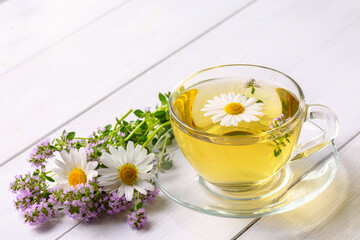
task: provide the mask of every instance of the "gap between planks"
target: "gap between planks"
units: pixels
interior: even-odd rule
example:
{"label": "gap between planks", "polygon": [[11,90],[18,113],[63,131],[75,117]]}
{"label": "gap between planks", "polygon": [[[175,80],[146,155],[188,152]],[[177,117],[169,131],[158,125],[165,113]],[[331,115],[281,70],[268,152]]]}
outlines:
{"label": "gap between planks", "polygon": [[[254,225],[261,219],[261,217],[255,219],[250,223],[243,229],[230,240],[234,240],[238,239],[248,230]],[[339,147],[337,150],[339,152],[356,138],[360,135],[360,132],[358,132],[352,137]],[[325,157],[311,168],[302,175],[303,176],[307,175],[310,172],[315,168],[322,164],[331,154]],[[303,177],[299,177],[297,181],[291,186],[288,188],[291,188],[297,184],[302,178]]]}
{"label": "gap between planks", "polygon": [[[52,134],[72,121],[90,110],[114,94],[118,91],[132,82],[149,71],[168,59],[185,48],[198,40],[230,19],[253,4],[259,0],[253,0],[235,11],[225,18],[203,32],[196,37],[191,40],[169,54],[143,71],[138,74],[125,83],[116,88],[112,91],[82,111],[66,121],[46,134],[32,142],[32,143],[26,146],[22,149],[10,157],[0,164],[0,167],[4,166],[5,164],[9,162],[13,159],[22,154],[28,149],[41,140]],[[116,9],[113,8],[103,15],[80,29],[63,38],[61,41],[73,34],[80,31],[107,14],[108,14]],[[30,58],[17,65],[2,75],[0,77],[12,70],[18,67],[32,58]],[[37,54],[32,57],[34,57],[44,51],[58,43],[58,42],[48,47],[42,51]],[[129,1],[124,2],[115,8],[118,8],[131,0],[127,0]]]}

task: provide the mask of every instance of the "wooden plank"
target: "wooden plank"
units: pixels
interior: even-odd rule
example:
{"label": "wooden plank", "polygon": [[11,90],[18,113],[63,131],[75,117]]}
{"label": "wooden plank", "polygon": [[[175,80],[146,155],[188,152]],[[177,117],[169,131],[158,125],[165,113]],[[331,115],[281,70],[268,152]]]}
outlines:
{"label": "wooden plank", "polygon": [[93,0],[76,0],[78,1],[64,0],[60,1],[54,0],[34,0],[30,1],[14,0],[2,2],[0,8],[0,69],[0,76],[6,72],[32,57],[58,41],[70,35],[92,22],[106,14],[111,10],[120,6],[126,1],[124,0],[109,0],[105,1]]}
{"label": "wooden plank", "polygon": [[0,120],[1,125],[0,147],[1,163],[9,159],[21,150],[33,144],[35,139],[39,139],[81,112],[89,108],[105,96],[143,72],[180,48],[247,4],[250,0],[230,0],[225,4],[219,2],[202,0],[185,4],[180,0],[168,2],[159,0],[143,1],[135,0],[110,13],[81,31],[64,40],[0,78],[0,112],[7,113]]}
{"label": "wooden plank", "polygon": [[[260,1],[200,39],[168,59],[119,91],[109,97],[89,111],[68,123],[65,128],[71,130],[75,130],[85,137],[92,129],[112,121],[114,117],[126,112],[129,106],[134,107],[143,107],[147,105],[154,105],[157,91],[165,91],[171,88],[178,82],[199,69],[229,62],[250,62],[268,65],[288,73],[295,78],[306,91],[311,91],[307,94],[311,101],[324,103],[334,108],[343,121],[341,133],[337,143],[344,144],[360,127],[355,120],[358,113],[344,108],[351,98],[345,91],[350,89],[335,82],[348,66],[353,67],[350,73],[345,72],[346,86],[356,86],[356,80],[360,75],[356,65],[359,61],[359,49],[357,45],[358,29],[356,10],[359,6],[354,2],[348,5],[338,1],[328,5],[326,1],[317,2],[315,6],[311,2],[297,1],[280,1],[268,3]],[[231,228],[224,228],[206,227],[214,218],[170,205],[172,219],[165,217],[170,213],[154,206],[153,213],[148,215],[150,219],[160,211],[162,216],[150,223],[149,229],[145,230],[147,238],[161,238],[181,236],[199,236],[201,229],[203,234],[200,238],[210,236],[221,236],[225,233],[233,236],[247,224],[246,220],[223,219]],[[66,234],[63,238],[101,236],[95,224],[102,224],[101,221],[88,225],[82,224]],[[318,68],[310,68],[309,59],[315,58],[320,63],[329,64],[332,68],[339,62],[335,60],[344,52],[348,52],[351,57],[343,58],[341,67],[320,70],[323,75],[317,82],[309,81],[319,72]],[[25,169],[23,162],[25,154],[15,159],[1,168],[1,173],[9,173],[14,174]],[[120,215],[121,223],[116,220],[108,220],[113,227],[105,232],[107,238],[118,236],[119,230],[124,224]],[[307,25],[303,32],[299,33],[295,30],[303,27],[302,19],[306,19],[314,25]],[[179,227],[178,223],[185,224],[189,218],[201,218],[199,222],[189,221],[189,225]],[[133,232],[127,229],[120,232],[125,235],[134,236]],[[328,83],[336,84],[337,88],[324,88]],[[12,208],[0,213],[11,216]],[[313,35],[320,30],[322,34],[314,40]],[[9,195],[5,195],[1,202],[8,202]],[[158,226],[165,226],[158,231],[152,230]],[[350,95],[355,93],[356,87],[350,90]],[[15,231],[14,227],[9,230],[9,235]],[[338,44],[339,40],[350,45]],[[291,57],[283,58],[278,56],[287,56],[290,52]],[[311,43],[303,44],[305,40],[309,41],[313,39]],[[1,183],[1,188],[4,192],[5,186]],[[165,204],[172,204],[168,199]],[[279,29],[274,32],[268,29]],[[284,35],[278,36],[281,31]],[[260,39],[252,41],[248,39]],[[295,48],[301,45],[301,49]]]}
{"label": "wooden plank", "polygon": [[359,208],[360,204],[360,185],[358,184],[360,180],[360,136],[357,136],[354,140],[349,143],[345,148],[340,151],[340,162],[339,169],[336,176],[331,184],[319,197],[307,204],[297,209],[287,213],[262,218],[251,228],[237,239],[336,239],[360,239],[360,212]]}

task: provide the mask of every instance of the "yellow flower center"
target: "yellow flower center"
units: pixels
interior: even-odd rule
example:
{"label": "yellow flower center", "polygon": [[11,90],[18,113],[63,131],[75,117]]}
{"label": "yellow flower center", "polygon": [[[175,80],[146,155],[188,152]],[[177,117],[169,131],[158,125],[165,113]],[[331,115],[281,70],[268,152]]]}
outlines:
{"label": "yellow flower center", "polygon": [[230,103],[226,105],[224,111],[225,109],[225,112],[231,115],[237,115],[243,113],[245,109],[243,105],[239,103],[235,102],[231,102],[233,103]]}
{"label": "yellow flower center", "polygon": [[73,169],[70,173],[68,179],[69,183],[71,186],[75,186],[82,183],[83,184],[85,184],[87,179],[87,178],[83,170],[79,169]]}
{"label": "yellow flower center", "polygon": [[135,184],[137,180],[138,171],[136,167],[134,165],[130,164],[123,164],[119,169],[118,174],[120,179],[124,184],[131,185]]}

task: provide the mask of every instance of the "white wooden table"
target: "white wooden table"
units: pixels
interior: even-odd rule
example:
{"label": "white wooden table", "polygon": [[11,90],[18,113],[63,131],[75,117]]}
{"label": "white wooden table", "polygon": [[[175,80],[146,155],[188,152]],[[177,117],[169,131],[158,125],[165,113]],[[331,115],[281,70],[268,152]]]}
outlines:
{"label": "white wooden table", "polygon": [[[218,1],[198,0],[194,1],[170,0],[0,0],[0,203],[0,239],[206,239],[360,239],[360,113],[359,109],[360,71],[360,0],[230,0]],[[318,198],[300,208],[284,214],[254,219],[231,219],[209,216],[192,211],[173,202],[162,194],[147,208],[149,223],[144,230],[131,230],[124,219],[125,215],[105,216],[90,224],[73,220],[65,216],[55,219],[39,228],[33,229],[22,223],[23,219],[12,207],[12,195],[8,189],[15,174],[27,172],[29,168],[26,160],[32,146],[42,138],[59,136],[63,129],[74,130],[80,135],[87,136],[91,130],[111,122],[130,108],[141,108],[155,105],[158,92],[170,91],[180,80],[201,69],[228,63],[250,63],[272,67],[290,75],[302,86],[308,102],[325,104],[336,112],[340,121],[340,133],[336,141],[340,154],[340,166],[334,181]]]}

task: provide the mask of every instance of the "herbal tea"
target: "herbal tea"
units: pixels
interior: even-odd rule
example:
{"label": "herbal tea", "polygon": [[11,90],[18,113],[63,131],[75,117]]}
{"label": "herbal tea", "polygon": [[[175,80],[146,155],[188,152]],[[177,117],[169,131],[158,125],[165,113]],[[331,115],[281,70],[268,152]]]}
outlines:
{"label": "herbal tea", "polygon": [[[294,129],[269,140],[257,138],[256,134],[265,132],[282,125],[297,112],[299,105],[299,100],[290,92],[285,89],[262,80],[253,79],[247,80],[236,78],[222,78],[203,81],[193,86],[178,96],[172,104],[174,112],[178,119],[195,130],[224,137],[224,141],[216,142],[210,137],[197,137],[196,131],[190,131],[184,132],[176,121],[172,121],[173,130],[179,145],[186,158],[197,172],[206,180],[216,185],[224,187],[251,186],[263,183],[281,169],[289,158],[297,141],[302,122],[298,122]],[[230,140],[228,136],[232,138],[244,136],[252,140],[245,144]]]}

